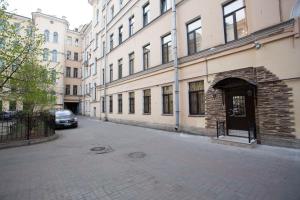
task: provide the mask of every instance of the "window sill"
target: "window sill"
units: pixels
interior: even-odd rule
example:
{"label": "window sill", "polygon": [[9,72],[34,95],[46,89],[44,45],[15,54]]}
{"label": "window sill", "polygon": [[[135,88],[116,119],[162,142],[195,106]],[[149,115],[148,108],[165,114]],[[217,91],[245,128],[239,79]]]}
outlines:
{"label": "window sill", "polygon": [[118,112],[118,114],[124,114],[122,112]]}
{"label": "window sill", "polygon": [[162,116],[173,116],[173,114],[162,114]]}
{"label": "window sill", "polygon": [[143,115],[151,115],[151,113],[143,113]]}
{"label": "window sill", "polygon": [[193,115],[189,114],[188,117],[205,117],[206,115],[205,114]]}
{"label": "window sill", "polygon": [[127,114],[131,114],[131,115],[136,113],[129,113]]}

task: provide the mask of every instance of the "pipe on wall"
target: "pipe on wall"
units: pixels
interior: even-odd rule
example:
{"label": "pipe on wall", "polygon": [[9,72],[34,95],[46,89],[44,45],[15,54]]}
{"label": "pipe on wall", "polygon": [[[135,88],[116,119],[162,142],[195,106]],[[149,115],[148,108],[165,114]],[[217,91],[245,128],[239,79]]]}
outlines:
{"label": "pipe on wall", "polygon": [[[103,79],[104,85],[104,115],[105,115],[103,120],[106,121],[108,121],[107,114],[107,103],[106,98],[107,100],[107,87],[106,76],[107,60],[107,45],[108,47],[107,38],[107,19],[108,13],[107,11],[108,1],[106,0],[105,7],[106,12],[105,17],[105,39],[104,56],[104,75]],[[101,108],[101,99],[100,101],[100,110]],[[101,76],[101,73],[98,75]]]}
{"label": "pipe on wall", "polygon": [[171,32],[172,42],[173,52],[172,50],[174,61],[174,73],[175,91],[175,130],[178,131],[179,129],[180,122],[179,115],[180,117],[179,102],[179,74],[178,61],[177,42],[177,36],[176,17],[176,1],[174,0],[172,0],[172,28]]}

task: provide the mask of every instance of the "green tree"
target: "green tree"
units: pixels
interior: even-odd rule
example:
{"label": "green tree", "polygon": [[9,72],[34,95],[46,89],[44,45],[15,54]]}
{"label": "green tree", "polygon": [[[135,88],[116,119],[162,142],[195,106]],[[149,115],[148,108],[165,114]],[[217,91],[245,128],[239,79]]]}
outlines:
{"label": "green tree", "polygon": [[17,23],[12,23],[12,15],[6,12],[7,4],[5,0],[0,0],[0,98],[5,99],[22,101],[26,111],[31,112],[38,109],[51,106],[55,100],[53,90],[54,86],[53,73],[49,71],[47,65],[43,65],[41,60],[42,56],[42,46],[44,42],[43,36],[37,33],[36,27],[29,21],[25,22],[24,25]]}

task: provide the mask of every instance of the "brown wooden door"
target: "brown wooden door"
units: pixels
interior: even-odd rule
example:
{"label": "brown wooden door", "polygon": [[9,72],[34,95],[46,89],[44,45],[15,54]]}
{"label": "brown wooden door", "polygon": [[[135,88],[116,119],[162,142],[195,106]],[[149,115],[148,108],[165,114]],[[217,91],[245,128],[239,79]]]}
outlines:
{"label": "brown wooden door", "polygon": [[255,121],[255,114],[254,103],[253,90],[247,87],[242,87],[240,88],[230,88],[226,89],[225,93],[226,95],[226,119],[227,129],[230,130],[243,130],[248,131],[250,127],[251,127],[255,124],[254,119]]}

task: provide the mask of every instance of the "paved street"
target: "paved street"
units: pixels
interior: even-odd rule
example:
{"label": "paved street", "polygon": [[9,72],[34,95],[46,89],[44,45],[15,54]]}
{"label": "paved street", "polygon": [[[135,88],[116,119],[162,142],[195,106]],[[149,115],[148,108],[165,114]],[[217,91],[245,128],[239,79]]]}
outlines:
{"label": "paved street", "polygon": [[[255,149],[247,149],[211,143],[209,139],[205,137],[185,135],[143,128],[103,122],[81,117],[79,128],[58,131],[60,138],[51,142],[29,146],[0,150],[0,200],[63,200],[67,199],[84,200],[174,200],[225,199],[231,200],[240,199],[300,200],[300,151],[298,150],[260,146]],[[100,154],[90,151],[91,147],[104,146],[108,145],[114,150],[106,154]],[[140,152],[135,154],[128,155],[135,152]]]}

